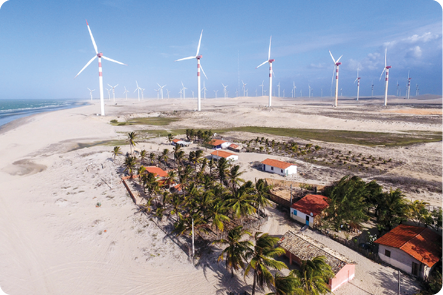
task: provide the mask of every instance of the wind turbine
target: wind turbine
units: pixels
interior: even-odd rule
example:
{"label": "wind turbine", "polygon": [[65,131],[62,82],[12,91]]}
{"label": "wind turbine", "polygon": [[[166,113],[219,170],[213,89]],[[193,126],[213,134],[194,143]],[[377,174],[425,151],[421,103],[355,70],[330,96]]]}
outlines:
{"label": "wind turbine", "polygon": [[385,86],[385,93],[384,102],[384,106],[387,106],[387,99],[388,87],[389,75],[389,71],[391,67],[392,66],[387,66],[386,55],[387,57],[387,47],[385,50],[385,66],[380,76],[379,80],[381,80],[381,78],[384,72],[386,71]]}
{"label": "wind turbine", "polygon": [[227,95],[227,90],[226,89],[228,85],[225,86],[222,82],[222,86],[224,87],[224,96],[226,99]]}
{"label": "wind turbine", "polygon": [[193,99],[195,98],[194,95],[194,91],[192,89],[191,91]]}
{"label": "wind turbine", "polygon": [[309,84],[308,85],[309,91],[308,96],[310,99],[311,95],[311,88]]}
{"label": "wind turbine", "polygon": [[420,95],[419,94],[419,88],[417,83],[416,85],[416,96]]}
{"label": "wind turbine", "polygon": [[127,87],[124,87],[125,89],[124,93],[126,96],[126,101],[127,99],[127,93],[129,92],[126,88]]}
{"label": "wind turbine", "polygon": [[105,89],[108,91],[108,100],[110,100],[110,89],[106,89],[108,88]]}
{"label": "wind turbine", "polygon": [[141,88],[140,89],[142,96],[142,101],[144,98],[144,94],[143,96],[144,92],[145,89]]}
{"label": "wind turbine", "polygon": [[334,58],[330,50],[329,51],[330,55],[334,63],[336,70],[336,80],[335,97],[335,107],[337,107],[338,101],[338,88],[339,70],[339,66],[342,64],[338,61],[340,60],[342,56],[340,56],[336,61]]}
{"label": "wind turbine", "polygon": [[373,93],[374,87],[373,81],[372,80],[371,91],[371,97],[373,97]]}
{"label": "wind turbine", "polygon": [[205,86],[205,83],[203,83],[203,87],[202,90],[204,95],[204,99],[206,99],[206,92],[207,90]]}
{"label": "wind turbine", "polygon": [[295,99],[296,95],[296,89],[295,82],[293,82],[293,96]]}
{"label": "wind turbine", "polygon": [[141,88],[139,86],[137,80],[136,83],[137,87],[134,92],[136,92],[137,90],[138,96],[138,101],[140,101],[140,90]]}
{"label": "wind turbine", "polygon": [[217,94],[218,90],[214,90],[215,94],[215,98],[217,98]]}
{"label": "wind turbine", "polygon": [[166,90],[168,98],[169,100],[169,94],[170,92],[167,88]]}
{"label": "wind turbine", "polygon": [[113,94],[113,100],[115,103],[115,89],[118,85],[118,84],[114,86],[112,86],[108,84],[108,86],[112,88]]}
{"label": "wind turbine", "polygon": [[163,89],[166,85],[166,84],[162,86],[159,86],[161,85],[157,83],[157,84],[160,88],[161,99],[163,99]]}
{"label": "wind turbine", "polygon": [[360,82],[360,78],[358,74],[359,72],[359,68],[357,68],[357,77],[355,81],[354,80],[354,84],[357,80],[357,99],[356,99],[358,102],[359,98],[359,94]]}
{"label": "wind turbine", "polygon": [[271,43],[272,37],[271,35],[270,40],[268,55],[268,60],[267,60],[258,66],[256,68],[260,67],[266,63],[269,63],[269,103],[268,107],[271,107],[272,103],[272,76],[273,72],[272,67],[272,62],[276,61],[275,60],[270,58],[271,54]]}
{"label": "wind turbine", "polygon": [[183,82],[181,82],[182,86],[182,89],[181,90],[183,95],[183,99],[187,98],[185,96],[185,90],[188,89],[184,86]]}
{"label": "wind turbine", "polygon": [[202,67],[201,68],[200,60],[202,57],[202,55],[199,55],[199,51],[201,43],[202,34],[203,30],[202,29],[201,33],[197,49],[197,52],[195,56],[192,56],[176,60],[176,61],[180,61],[189,59],[193,59],[196,58],[197,60],[197,80],[198,92],[197,90],[198,96],[197,111],[201,111],[201,92],[200,73],[200,69],[201,69],[207,80],[207,77]]}
{"label": "wind turbine", "polygon": [[278,97],[280,97],[280,81],[277,86],[278,88]]}
{"label": "wind turbine", "polygon": [[263,90],[264,84],[264,80],[263,80],[261,85],[259,85],[262,89],[262,96],[264,96],[264,91]]}
{"label": "wind turbine", "polygon": [[246,88],[245,87],[247,84],[242,81],[243,86],[242,86],[244,93],[244,98],[246,95]]}
{"label": "wind turbine", "polygon": [[285,89],[283,89],[283,97],[285,97]]}
{"label": "wind turbine", "polygon": [[399,83],[397,79],[397,98],[399,95]]}
{"label": "wind turbine", "polygon": [[125,64],[109,58],[105,57],[101,52],[99,54],[96,44],[89,26],[88,22],[86,20],[86,22],[90,35],[96,54],[81,70],[76,76],[74,79],[93,61],[98,57],[99,75],[100,98],[101,110],[101,116],[105,116],[104,106],[103,87],[102,67],[101,62],[101,58],[120,64],[125,65],[127,64]]}
{"label": "wind turbine", "polygon": [[407,99],[411,98],[410,97],[410,84],[411,78],[409,76],[409,70],[408,72],[408,77],[407,92]]}
{"label": "wind turbine", "polygon": [[91,102],[93,98],[92,97],[92,92],[96,90],[95,89],[93,90],[92,90],[88,88],[87,88],[90,92],[91,100]]}
{"label": "wind turbine", "polygon": [[161,88],[157,89],[153,89],[157,92],[157,99],[159,99],[159,93]]}

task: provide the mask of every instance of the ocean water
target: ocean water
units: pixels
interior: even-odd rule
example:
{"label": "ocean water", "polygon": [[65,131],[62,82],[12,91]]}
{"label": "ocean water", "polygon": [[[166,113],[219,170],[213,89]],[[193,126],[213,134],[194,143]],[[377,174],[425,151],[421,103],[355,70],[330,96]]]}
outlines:
{"label": "ocean water", "polygon": [[87,104],[87,103],[71,99],[0,99],[0,127],[16,119],[32,115],[38,113],[58,110],[77,107]]}

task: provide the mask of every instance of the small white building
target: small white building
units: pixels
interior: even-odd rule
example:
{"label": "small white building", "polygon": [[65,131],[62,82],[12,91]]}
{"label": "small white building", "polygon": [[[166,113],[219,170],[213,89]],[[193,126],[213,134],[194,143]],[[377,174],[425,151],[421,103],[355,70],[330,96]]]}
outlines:
{"label": "small white building", "polygon": [[217,150],[211,153],[212,158],[216,160],[219,160],[220,158],[224,158],[228,161],[237,161],[238,159],[238,155],[229,152]]}
{"label": "small white building", "polygon": [[307,195],[298,201],[291,205],[290,214],[291,218],[311,227],[315,227],[321,225],[322,211],[328,207],[327,197],[320,195]]}
{"label": "small white building", "polygon": [[178,139],[173,139],[171,143],[173,145],[179,145],[183,147],[186,146],[188,146],[192,143],[190,142],[185,141]]}
{"label": "small white building", "polygon": [[268,159],[265,160],[261,162],[263,171],[274,173],[284,176],[286,176],[297,173],[297,166],[294,164],[268,158]]}
{"label": "small white building", "polygon": [[425,279],[429,274],[434,265],[439,261],[442,253],[442,237],[428,228],[401,224],[373,242],[379,245],[378,254],[381,260],[391,265],[415,276]]}
{"label": "small white building", "polygon": [[213,146],[214,149],[227,149],[231,144],[231,143],[226,141],[217,139],[214,139],[210,141],[209,144]]}

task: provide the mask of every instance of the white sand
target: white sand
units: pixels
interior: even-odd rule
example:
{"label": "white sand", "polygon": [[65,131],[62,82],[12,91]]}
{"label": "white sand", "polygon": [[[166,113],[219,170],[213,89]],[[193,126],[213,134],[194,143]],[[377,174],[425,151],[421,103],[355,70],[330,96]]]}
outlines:
{"label": "white sand", "polygon": [[[140,215],[119,180],[111,156],[112,147],[100,146],[70,151],[77,143],[121,138],[125,138],[125,134],[116,132],[132,130],[138,126],[113,127],[109,123],[110,119],[145,115],[154,111],[193,110],[194,100],[172,100],[139,102],[129,101],[117,106],[107,105],[107,117],[97,117],[98,104],[79,108],[40,114],[14,122],[0,132],[0,287],[8,294],[224,294],[228,291],[250,290],[251,278],[244,283],[242,273],[232,280],[223,265],[212,262],[194,267],[189,263],[187,255],[152,222]],[[353,120],[316,114],[327,108],[327,112],[341,112],[340,108],[332,109],[329,102],[318,101],[319,106],[275,100],[275,108],[271,111],[257,106],[266,104],[267,98],[203,100],[203,113],[186,113],[189,118],[172,124],[175,128],[211,128],[248,125],[282,127],[317,128],[398,132],[402,130],[441,130],[441,124],[413,122],[367,120],[358,118],[359,106],[348,101],[347,111],[357,113]],[[399,174],[414,175],[424,179],[442,179],[433,171],[441,166],[441,142],[407,148],[393,149],[353,147],[358,150],[367,149],[376,154],[391,154],[408,160],[408,165],[399,168]],[[366,281],[367,276],[385,276],[374,267],[375,274],[362,273],[362,265],[357,265],[357,286],[374,294],[396,289],[389,284],[375,283],[377,279]],[[245,154],[240,156],[246,179],[263,178],[271,175],[251,168],[249,163],[263,160],[267,156],[260,154]],[[284,233],[272,221],[264,228],[272,234]],[[146,142],[143,148],[155,150],[172,147]],[[356,290],[345,287],[335,294],[356,294]],[[383,110],[375,106],[369,111],[376,114]],[[369,265],[374,264],[366,259],[361,263]],[[426,192],[414,197],[426,198]],[[439,195],[434,203],[442,204]],[[158,126],[158,130],[172,127]],[[391,109],[401,109],[405,107],[396,106]],[[98,201],[102,207],[95,207]]]}

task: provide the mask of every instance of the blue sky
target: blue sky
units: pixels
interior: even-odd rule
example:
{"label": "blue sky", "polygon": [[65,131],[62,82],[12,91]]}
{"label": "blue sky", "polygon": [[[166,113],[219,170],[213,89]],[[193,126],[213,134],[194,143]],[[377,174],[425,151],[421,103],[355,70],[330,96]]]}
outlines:
{"label": "blue sky", "polygon": [[359,66],[361,79],[360,96],[370,95],[372,80],[374,84],[374,95],[383,95],[384,84],[379,78],[384,66],[384,47],[388,48],[388,65],[391,65],[389,95],[396,95],[398,81],[404,95],[409,70],[412,78],[411,94],[415,94],[415,85],[419,84],[420,94],[442,94],[442,8],[437,2],[429,0],[318,1],[172,1],[107,0],[95,1],[86,0],[54,1],[8,0],[0,9],[0,98],[90,98],[87,88],[96,89],[93,96],[98,97],[98,68],[96,60],[74,81],[74,77],[95,54],[85,22],[87,18],[99,50],[108,57],[129,65],[124,66],[103,60],[104,84],[119,85],[116,89],[116,97],[123,97],[124,85],[130,90],[129,97],[135,97],[136,79],[145,92],[145,97],[156,97],[157,84],[166,85],[172,97],[178,97],[182,81],[187,88],[186,96],[190,97],[197,87],[196,60],[173,61],[180,58],[195,55],[200,32],[203,28],[201,50],[203,67],[209,79],[205,80],[208,98],[213,96],[216,89],[221,97],[223,89],[221,82],[228,86],[229,95],[234,96],[240,79],[246,83],[251,97],[263,82],[268,89],[268,70],[266,65],[255,69],[261,62],[266,61],[270,35],[272,39],[271,58],[274,58],[274,90],[280,81],[282,95],[285,88],[286,96],[291,96],[292,82],[297,86],[297,95],[307,96],[309,84],[317,97],[323,87],[323,96],[330,95],[333,66],[328,50],[337,58],[342,55],[340,71],[340,86],[345,96],[356,96],[356,86],[354,82]]}

